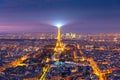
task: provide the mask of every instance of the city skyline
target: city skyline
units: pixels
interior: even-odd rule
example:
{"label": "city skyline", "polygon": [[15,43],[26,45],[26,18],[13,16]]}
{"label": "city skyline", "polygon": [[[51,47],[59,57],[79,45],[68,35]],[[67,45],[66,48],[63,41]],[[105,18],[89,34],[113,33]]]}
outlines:
{"label": "city skyline", "polygon": [[[119,63],[120,49],[119,45],[120,41],[120,34],[112,34],[88,35],[79,36],[79,35],[68,33],[62,38],[60,24],[57,24],[58,30],[57,37],[56,38],[52,38],[56,36],[52,35],[48,35],[47,33],[46,38],[44,34],[43,34],[37,39],[34,38],[36,35],[33,37],[29,34],[25,34],[17,36],[16,36],[12,34],[8,34],[8,36],[0,35],[0,63],[0,80],[51,80],[59,80],[57,79],[66,80],[115,80],[119,80],[120,78],[119,74],[120,72]],[[48,37],[51,37],[51,39],[48,39]],[[14,39],[17,38],[19,39]]]}
{"label": "city skyline", "polygon": [[118,0],[94,0],[92,1],[86,0],[62,0],[20,0],[14,1],[16,0],[1,0],[0,3],[0,32],[24,32],[56,32],[56,29],[55,24],[60,22],[61,23],[63,24],[63,27],[61,28],[63,32],[72,32],[79,33],[77,32],[86,33],[104,33],[119,32],[120,26],[120,22],[119,24],[120,18],[120,1]]}
{"label": "city skyline", "polygon": [[120,80],[120,31],[119,33],[120,27],[120,0],[0,0],[0,80]]}

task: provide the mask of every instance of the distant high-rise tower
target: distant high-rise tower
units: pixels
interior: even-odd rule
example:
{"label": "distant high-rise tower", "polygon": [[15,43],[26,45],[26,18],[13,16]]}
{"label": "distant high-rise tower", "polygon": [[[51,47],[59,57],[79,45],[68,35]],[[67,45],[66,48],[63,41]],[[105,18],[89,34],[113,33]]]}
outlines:
{"label": "distant high-rise tower", "polygon": [[58,27],[58,32],[57,41],[56,45],[54,49],[55,52],[60,52],[64,51],[63,44],[61,42],[61,34],[60,27]]}

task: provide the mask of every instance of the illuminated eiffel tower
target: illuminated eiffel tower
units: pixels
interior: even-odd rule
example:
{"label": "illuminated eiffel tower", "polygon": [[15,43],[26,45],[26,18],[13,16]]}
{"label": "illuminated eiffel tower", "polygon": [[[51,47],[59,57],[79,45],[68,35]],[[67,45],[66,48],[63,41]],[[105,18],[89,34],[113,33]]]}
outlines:
{"label": "illuminated eiffel tower", "polygon": [[61,42],[61,34],[60,27],[59,25],[58,30],[57,41],[56,45],[54,49],[55,52],[62,53],[60,52],[64,51],[63,44]]}

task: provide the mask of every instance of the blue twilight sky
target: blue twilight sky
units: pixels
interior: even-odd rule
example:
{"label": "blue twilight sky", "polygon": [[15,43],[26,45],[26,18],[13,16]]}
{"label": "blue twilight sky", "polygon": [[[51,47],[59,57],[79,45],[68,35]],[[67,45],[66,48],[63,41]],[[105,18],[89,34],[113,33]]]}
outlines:
{"label": "blue twilight sky", "polygon": [[54,32],[56,31],[56,27],[54,27],[55,25],[60,23],[63,24],[62,31],[65,32],[71,32],[94,33],[98,33],[105,32],[103,33],[110,32],[119,32],[120,30],[120,0],[0,0],[0,32]]}

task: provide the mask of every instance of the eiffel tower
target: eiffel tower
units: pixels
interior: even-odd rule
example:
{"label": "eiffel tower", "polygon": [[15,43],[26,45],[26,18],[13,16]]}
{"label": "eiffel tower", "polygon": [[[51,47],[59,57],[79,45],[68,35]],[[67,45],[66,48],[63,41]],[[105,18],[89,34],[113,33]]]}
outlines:
{"label": "eiffel tower", "polygon": [[54,51],[59,53],[63,51],[64,51],[63,45],[61,41],[61,34],[60,27],[58,27],[58,31],[57,40],[56,47],[55,45]]}

